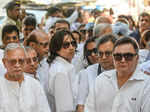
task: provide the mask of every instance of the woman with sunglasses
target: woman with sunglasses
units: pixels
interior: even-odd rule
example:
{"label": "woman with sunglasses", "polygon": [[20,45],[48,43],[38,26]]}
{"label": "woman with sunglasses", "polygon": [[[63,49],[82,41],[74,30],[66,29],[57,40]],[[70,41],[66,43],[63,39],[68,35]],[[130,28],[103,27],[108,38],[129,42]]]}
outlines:
{"label": "woman with sunglasses", "polygon": [[97,50],[94,36],[93,38],[89,39],[86,41],[83,50],[84,48],[83,53],[84,59],[87,63],[88,65],[87,66],[97,63],[98,59]]}
{"label": "woman with sunglasses", "polygon": [[[71,63],[71,61],[75,53],[76,46],[77,48],[76,42],[71,33],[71,32],[65,30],[61,30],[61,31],[56,32],[52,38],[51,41],[49,48],[50,55],[47,60],[49,64],[48,77],[48,87],[46,88],[48,100],[53,112],[71,112],[75,111],[75,91],[76,91],[75,87],[77,87],[75,84],[76,80],[75,82],[76,77],[74,74],[74,67]],[[67,97],[67,101],[66,99]]]}

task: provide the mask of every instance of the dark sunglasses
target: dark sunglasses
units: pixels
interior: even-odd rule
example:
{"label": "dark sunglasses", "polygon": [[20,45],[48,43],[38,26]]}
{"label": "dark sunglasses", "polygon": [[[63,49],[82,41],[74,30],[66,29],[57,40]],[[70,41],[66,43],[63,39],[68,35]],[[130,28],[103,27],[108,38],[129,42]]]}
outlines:
{"label": "dark sunglasses", "polygon": [[136,54],[138,53],[132,54],[134,53],[122,53],[124,54],[118,53],[114,53],[116,54],[113,54],[115,60],[117,61],[121,61],[124,56],[125,61],[132,61],[134,56],[138,55]]}
{"label": "dark sunglasses", "polygon": [[112,51],[108,51],[102,52],[100,51],[99,50],[98,55],[101,59],[104,55],[104,53],[106,57],[108,57],[112,55]]}
{"label": "dark sunglasses", "polygon": [[31,61],[35,62],[33,63],[38,62],[38,58],[37,57],[33,57],[31,58],[27,58],[26,60],[27,64],[29,64],[33,62]]}
{"label": "dark sunglasses", "polygon": [[10,65],[13,66],[17,64],[17,63],[21,65],[23,65],[25,61],[26,60],[19,58],[21,59],[9,59],[7,60]]}
{"label": "dark sunglasses", "polygon": [[42,43],[38,42],[41,47],[42,45],[45,49],[49,44],[47,41],[46,43]]}
{"label": "dark sunglasses", "polygon": [[66,49],[70,47],[71,44],[73,47],[77,47],[76,41],[71,41],[73,42],[64,42],[62,46],[63,46],[64,49]]}
{"label": "dark sunglasses", "polygon": [[98,49],[94,48],[90,50],[87,50],[86,54],[87,56],[91,56],[93,54],[91,53],[97,54],[97,50]]}
{"label": "dark sunglasses", "polygon": [[86,30],[80,30],[81,33],[86,34]]}
{"label": "dark sunglasses", "polygon": [[13,36],[11,37],[8,36],[7,35],[6,40],[11,40],[12,37],[13,40],[17,40],[19,38],[17,36]]}

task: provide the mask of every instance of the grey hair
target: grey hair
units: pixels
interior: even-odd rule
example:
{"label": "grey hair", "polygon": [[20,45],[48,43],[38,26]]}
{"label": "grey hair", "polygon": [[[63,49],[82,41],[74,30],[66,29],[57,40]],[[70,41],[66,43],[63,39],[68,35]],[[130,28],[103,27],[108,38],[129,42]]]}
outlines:
{"label": "grey hair", "polygon": [[27,54],[25,49],[23,45],[24,44],[16,43],[9,43],[6,47],[4,53],[4,57],[6,57],[9,50],[10,51],[18,48],[22,48],[24,51],[26,56],[26,54]]}
{"label": "grey hair", "polygon": [[105,30],[108,28],[111,28],[112,30],[112,28],[111,24],[105,23],[100,23],[102,24],[98,24],[94,26],[93,31],[93,36],[99,37],[104,31]]}

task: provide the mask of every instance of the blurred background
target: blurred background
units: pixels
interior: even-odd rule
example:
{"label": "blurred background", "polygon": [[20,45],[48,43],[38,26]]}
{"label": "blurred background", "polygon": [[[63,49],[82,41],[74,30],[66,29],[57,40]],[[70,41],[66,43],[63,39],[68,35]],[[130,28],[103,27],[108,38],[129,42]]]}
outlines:
{"label": "blurred background", "polygon": [[[97,9],[101,11],[105,11],[106,15],[108,12],[110,15],[110,10],[112,11],[113,17],[114,18],[118,16],[119,15],[123,14],[128,15],[132,15],[135,20],[137,20],[138,15],[142,12],[145,11],[150,12],[150,0],[20,0],[21,5],[21,9],[22,8],[26,10],[26,12],[31,13],[37,16],[38,13],[37,21],[40,22],[43,15],[45,15],[46,12],[49,7],[56,6],[62,8],[64,8],[63,9],[65,13],[65,10],[78,7],[82,8],[82,9],[90,11],[90,10]],[[0,25],[6,13],[5,12],[4,8],[3,7],[11,0],[1,0],[0,3]]]}

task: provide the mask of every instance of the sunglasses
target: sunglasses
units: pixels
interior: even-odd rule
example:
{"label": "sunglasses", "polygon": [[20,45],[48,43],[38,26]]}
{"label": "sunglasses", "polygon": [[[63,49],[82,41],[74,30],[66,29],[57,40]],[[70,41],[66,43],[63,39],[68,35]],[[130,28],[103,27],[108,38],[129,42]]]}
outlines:
{"label": "sunglasses", "polygon": [[19,37],[15,36],[10,37],[8,36],[7,35],[6,40],[12,40],[10,39],[17,40],[19,39],[17,38]]}
{"label": "sunglasses", "polygon": [[33,57],[31,58],[27,58],[26,60],[27,64],[29,64],[33,62],[36,63],[34,62],[38,62],[38,58],[37,57]]}
{"label": "sunglasses", "polygon": [[81,33],[86,34],[86,30],[80,30]]}
{"label": "sunglasses", "polygon": [[9,59],[7,60],[10,65],[13,66],[17,64],[18,62],[19,65],[23,65],[25,62],[25,60],[20,58],[21,59]]}
{"label": "sunglasses", "polygon": [[97,50],[98,49],[94,48],[90,50],[87,50],[86,54],[87,56],[91,56],[93,54],[91,53],[97,54]]}
{"label": "sunglasses", "polygon": [[104,55],[104,53],[106,57],[108,57],[112,55],[112,51],[108,51],[102,52],[100,51],[99,50],[98,55],[101,59]]}
{"label": "sunglasses", "polygon": [[62,46],[63,46],[64,49],[66,49],[70,47],[71,44],[73,47],[77,47],[76,41],[71,41],[73,42],[64,42]]}
{"label": "sunglasses", "polygon": [[115,53],[117,54],[113,54],[115,60],[117,61],[121,61],[124,56],[125,61],[132,61],[134,56],[138,55],[136,54],[138,53],[132,54],[134,53],[126,53],[120,54],[122,53]]}
{"label": "sunglasses", "polygon": [[50,44],[48,42],[44,43],[42,43],[38,42],[39,45],[44,47],[45,48]]}

